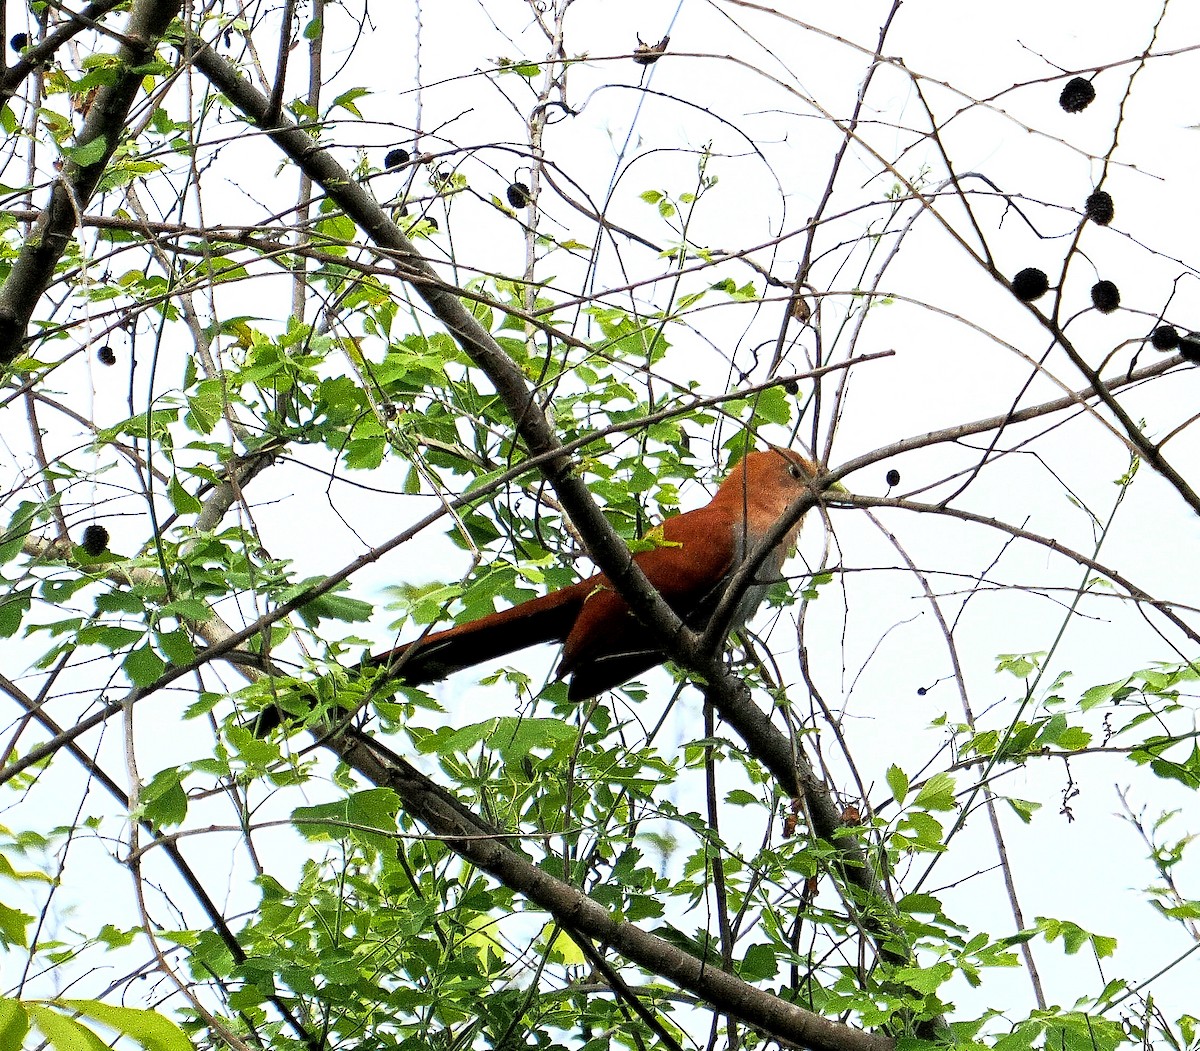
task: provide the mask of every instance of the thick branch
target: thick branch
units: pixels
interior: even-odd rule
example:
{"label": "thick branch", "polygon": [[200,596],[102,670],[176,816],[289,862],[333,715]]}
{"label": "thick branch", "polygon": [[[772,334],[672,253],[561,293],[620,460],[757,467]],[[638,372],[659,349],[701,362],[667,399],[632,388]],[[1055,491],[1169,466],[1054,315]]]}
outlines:
{"label": "thick branch", "polygon": [[96,148],[97,156],[84,165],[68,159],[60,177],[55,181],[47,207],[26,239],[11,272],[0,291],[0,364],[7,364],[21,354],[28,325],[81,216],[122,139],[130,109],[142,85],[148,63],[152,62],[158,42],[180,10],[181,0],[139,0],[134,5],[117,56],[117,71],[114,83],[101,87],[76,139],[76,149]]}
{"label": "thick branch", "polygon": [[758,989],[634,925],[615,921],[609,911],[574,887],[555,878],[506,845],[503,833],[481,821],[443,789],[374,739],[352,731],[330,743],[341,759],[373,783],[394,789],[408,813],[471,862],[546,910],[565,928],[611,948],[651,973],[662,975],[724,1012],[772,1035],[775,1039],[819,1051],[892,1051],[892,1040],[828,1019],[790,1003],[776,995]]}

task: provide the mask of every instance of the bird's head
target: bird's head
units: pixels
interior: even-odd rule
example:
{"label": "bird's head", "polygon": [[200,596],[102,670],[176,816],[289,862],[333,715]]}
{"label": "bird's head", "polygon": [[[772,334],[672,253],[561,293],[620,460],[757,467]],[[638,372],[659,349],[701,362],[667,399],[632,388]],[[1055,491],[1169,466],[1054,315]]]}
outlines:
{"label": "bird's head", "polygon": [[[764,531],[779,518],[794,501],[811,492],[821,471],[816,464],[798,452],[789,448],[770,446],[766,450],[750,452],[734,466],[722,484],[718,496],[734,504],[745,507],[753,530]],[[845,491],[839,483],[834,483],[829,489]]]}

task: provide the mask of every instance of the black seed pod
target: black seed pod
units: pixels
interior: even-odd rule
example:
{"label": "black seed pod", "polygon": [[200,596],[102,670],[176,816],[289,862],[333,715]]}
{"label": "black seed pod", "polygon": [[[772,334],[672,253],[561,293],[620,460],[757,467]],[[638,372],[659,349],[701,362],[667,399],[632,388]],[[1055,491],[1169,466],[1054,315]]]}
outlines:
{"label": "black seed pod", "polygon": [[10,40],[10,45],[13,51],[19,53],[29,44],[29,39],[27,33],[21,32],[12,36]]}
{"label": "black seed pod", "polygon": [[794,395],[799,393],[799,385],[797,381],[793,380],[788,380],[783,385],[783,389],[789,394]]}
{"label": "black seed pod", "polygon": [[1162,351],[1172,350],[1180,345],[1180,337],[1178,332],[1173,326],[1165,325],[1155,329],[1151,335],[1150,340],[1154,349]]}
{"label": "black seed pod", "polygon": [[1085,201],[1085,212],[1088,218],[1098,225],[1105,226],[1109,225],[1114,217],[1114,205],[1111,197],[1106,191],[1096,190]]}
{"label": "black seed pod", "polygon": [[887,472],[886,479],[887,485],[890,487],[896,487],[900,482],[900,475],[899,471],[895,469],[892,469]]}
{"label": "black seed pod", "polygon": [[107,547],[109,539],[109,534],[106,528],[97,524],[90,524],[85,529],[82,536],[81,545],[86,552],[93,557],[99,556]]}
{"label": "black seed pod", "polygon": [[1025,268],[1018,272],[1012,280],[1012,289],[1015,296],[1024,303],[1033,302],[1042,296],[1049,289],[1048,278],[1042,270],[1035,268]]}
{"label": "black seed pod", "polygon": [[1091,297],[1094,307],[1099,311],[1106,314],[1114,311],[1120,306],[1120,297],[1118,287],[1110,280],[1100,280],[1093,285],[1091,291]]}
{"label": "black seed pod", "polygon": [[116,362],[116,356],[113,350],[109,346],[105,345],[98,349],[96,355],[99,362],[107,366],[113,366]]}
{"label": "black seed pod", "polygon": [[1095,89],[1091,82],[1081,77],[1074,77],[1064,87],[1060,95],[1059,102],[1062,109],[1069,113],[1078,113],[1087,108],[1094,100],[1096,96]]}
{"label": "black seed pod", "polygon": [[530,188],[525,184],[521,182],[514,181],[507,187],[506,194],[509,204],[515,209],[525,208],[530,204],[531,194]]}
{"label": "black seed pod", "polygon": [[408,163],[410,159],[410,153],[406,149],[400,148],[390,150],[385,156],[384,163],[385,170],[388,170],[400,167]]}

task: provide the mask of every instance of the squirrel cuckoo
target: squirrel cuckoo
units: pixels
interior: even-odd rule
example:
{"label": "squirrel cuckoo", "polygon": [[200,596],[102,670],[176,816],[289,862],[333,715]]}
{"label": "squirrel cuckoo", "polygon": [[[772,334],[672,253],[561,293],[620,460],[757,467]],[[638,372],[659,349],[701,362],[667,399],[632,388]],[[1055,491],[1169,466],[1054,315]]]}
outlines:
{"label": "squirrel cuckoo", "polygon": [[[443,630],[369,658],[363,665],[385,668],[411,686],[440,681],[453,673],[539,643],[560,642],[564,645],[556,677],[569,678],[568,699],[584,700],[615,687],[665,661],[666,655],[602,572],[577,583],[510,608]],[[757,547],[793,501],[809,491],[818,471],[814,464],[790,449],[771,447],[765,451],[750,452],[730,472],[706,506],[666,519],[648,535],[662,545],[633,555],[634,561],[680,619],[692,630],[703,630],[725,591],[726,583],[747,555]],[[740,599],[730,626],[734,631],[749,619],[777,579],[800,531],[799,519],[761,564],[756,577]],[[261,712],[254,731],[263,736],[287,718],[276,707]]]}

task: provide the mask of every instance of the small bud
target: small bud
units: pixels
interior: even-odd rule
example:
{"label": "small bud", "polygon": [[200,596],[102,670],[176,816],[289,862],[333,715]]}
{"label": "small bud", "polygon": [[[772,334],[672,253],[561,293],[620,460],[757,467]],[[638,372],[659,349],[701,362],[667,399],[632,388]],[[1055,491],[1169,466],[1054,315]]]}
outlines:
{"label": "small bud", "polygon": [[1012,280],[1012,289],[1015,296],[1022,302],[1033,302],[1045,294],[1049,287],[1048,278],[1042,270],[1035,268],[1025,268],[1018,272]]}
{"label": "small bud", "polygon": [[99,556],[107,547],[109,539],[109,534],[106,528],[97,524],[90,524],[85,529],[82,536],[81,545],[87,554],[93,557]]}
{"label": "small bud", "polygon": [[1108,314],[1116,310],[1120,304],[1120,297],[1118,288],[1112,281],[1106,280],[1097,281],[1092,287],[1091,292],[1092,302],[1096,309],[1102,313]]}
{"label": "small bud", "polygon": [[1095,89],[1091,82],[1081,77],[1074,77],[1064,87],[1060,95],[1059,102],[1062,109],[1069,113],[1078,113],[1087,108],[1094,100],[1096,96]]}
{"label": "small bud", "polygon": [[666,51],[670,39],[669,35],[664,37],[656,44],[647,44],[638,37],[638,45],[633,52],[633,59],[637,64],[650,65],[656,62]]}

